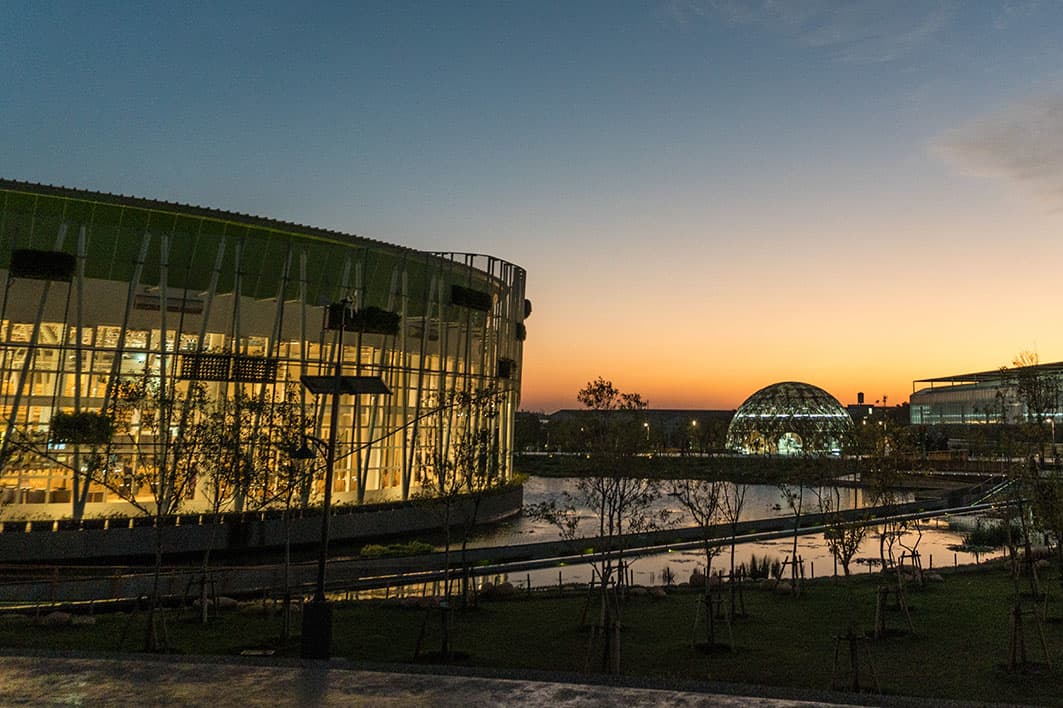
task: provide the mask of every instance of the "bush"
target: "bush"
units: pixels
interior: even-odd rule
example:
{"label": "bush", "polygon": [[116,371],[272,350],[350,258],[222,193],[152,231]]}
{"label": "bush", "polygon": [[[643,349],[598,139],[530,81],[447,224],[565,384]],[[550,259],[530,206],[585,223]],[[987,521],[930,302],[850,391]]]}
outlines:
{"label": "bush", "polygon": [[767,554],[759,558],[755,554],[751,554],[749,563],[741,563],[736,569],[737,575],[743,575],[752,579],[760,579],[777,578],[781,576],[782,570],[782,565],[781,561]]}
{"label": "bush", "polygon": [[404,543],[397,543],[385,545],[377,544],[368,544],[361,549],[360,556],[364,558],[376,558],[388,556],[403,556],[424,554],[433,552],[436,548],[431,544],[419,541],[412,541]]}
{"label": "bush", "polygon": [[62,412],[54,414],[51,420],[51,441],[58,443],[87,444],[104,444],[108,442],[113,434],[113,422],[110,417],[100,413],[85,411],[68,413]]}
{"label": "bush", "polygon": [[[963,535],[963,545],[970,547],[998,548],[1006,545],[1009,537],[1009,523],[985,523],[980,518],[976,523],[975,528]],[[1014,540],[1021,538],[1021,529],[1012,522],[1010,530],[1010,537]]]}

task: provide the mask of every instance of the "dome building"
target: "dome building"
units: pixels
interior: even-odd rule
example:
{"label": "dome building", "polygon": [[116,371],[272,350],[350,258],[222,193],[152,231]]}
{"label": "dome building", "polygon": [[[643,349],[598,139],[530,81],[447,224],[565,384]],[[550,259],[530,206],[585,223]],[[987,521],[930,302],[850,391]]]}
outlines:
{"label": "dome building", "polygon": [[803,382],[781,382],[762,388],[750,396],[737,410],[728,428],[727,448],[745,454],[768,454],[791,455],[806,453],[840,454],[843,437],[853,426],[850,416],[838,400],[821,388]]}

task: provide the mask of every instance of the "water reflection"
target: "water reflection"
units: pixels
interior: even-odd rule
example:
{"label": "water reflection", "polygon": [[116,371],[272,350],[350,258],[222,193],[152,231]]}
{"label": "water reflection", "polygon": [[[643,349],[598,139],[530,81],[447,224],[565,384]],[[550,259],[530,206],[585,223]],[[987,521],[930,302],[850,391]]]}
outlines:
{"label": "water reflection", "polygon": [[[906,535],[902,540],[904,546],[918,548],[924,569],[980,562],[1000,557],[1001,551],[976,554],[948,548],[962,542],[961,533],[949,529],[946,519],[931,519],[919,523],[919,530]],[[633,561],[631,568],[635,584],[652,585],[663,584],[663,578],[670,573],[678,583],[687,581],[694,570],[705,568],[704,554],[699,549],[642,555]],[[557,540],[561,537],[558,528],[547,522],[522,516],[481,532],[470,544],[477,546],[515,545]],[[741,520],[792,515],[778,486],[757,484],[748,485]],[[806,577],[818,577],[840,573],[821,533],[799,537],[798,553],[804,561]],[[508,580],[522,587],[530,581],[533,587],[590,581],[591,569],[584,564],[519,573]],[[530,505],[559,498],[565,491],[574,495],[576,482],[573,478],[530,477],[525,484],[525,504]],[[761,557],[768,555],[772,560],[783,561],[792,551],[792,537],[773,540],[738,544],[735,550],[735,562],[749,564],[752,556]],[[873,527],[857,553],[851,572],[873,572],[880,556],[878,530]],[[839,490],[841,507],[845,509],[862,507],[866,501],[863,489],[846,487]],[[692,525],[683,511],[672,499],[665,497],[658,502],[659,508],[669,511],[676,527]],[[817,490],[805,489],[803,514],[819,512]],[[580,534],[586,536],[595,535],[595,521],[589,514],[581,521]],[[729,547],[713,563],[713,571],[730,569]],[[905,493],[898,496],[901,502],[912,501],[913,495]]]}
{"label": "water reflection", "polygon": [[[513,545],[557,540],[561,538],[558,529],[550,523],[524,515],[480,532],[469,545],[479,546]],[[746,486],[746,494],[740,520],[745,521],[763,518],[792,516],[781,490],[774,485],[752,484]],[[559,499],[564,493],[576,494],[576,480],[572,478],[529,477],[524,487],[524,504],[528,506]],[[665,495],[656,503],[654,511],[666,511],[670,526],[681,527],[694,525],[686,511],[671,498]],[[861,508],[865,503],[863,490],[853,487],[843,487],[838,490],[841,497],[837,500],[841,509]],[[803,513],[811,514],[819,511],[817,494],[822,490],[807,487],[803,497]],[[581,520],[579,536],[596,536],[596,521],[589,512]],[[901,493],[897,501],[906,502],[914,499],[910,493]]]}

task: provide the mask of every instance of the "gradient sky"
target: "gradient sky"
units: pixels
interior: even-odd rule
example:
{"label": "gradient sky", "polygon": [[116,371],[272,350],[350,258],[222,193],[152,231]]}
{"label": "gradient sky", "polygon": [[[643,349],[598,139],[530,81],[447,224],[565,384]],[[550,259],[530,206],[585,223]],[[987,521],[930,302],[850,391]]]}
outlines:
{"label": "gradient sky", "polygon": [[524,357],[524,408],[547,410],[573,406],[579,386],[600,375],[648,399],[652,407],[733,408],[754,391],[777,380],[800,380],[819,385],[849,404],[859,391],[897,404],[909,398],[913,379],[1000,367],[1021,350],[1035,350],[1043,361],[1063,360],[1060,281],[1063,252],[1063,2],[984,1],[674,0],[631,2],[269,2],[91,3],[5,2],[0,40],[0,176],[204,205],[326,227],[424,249],[486,252],[525,266],[533,305]]}

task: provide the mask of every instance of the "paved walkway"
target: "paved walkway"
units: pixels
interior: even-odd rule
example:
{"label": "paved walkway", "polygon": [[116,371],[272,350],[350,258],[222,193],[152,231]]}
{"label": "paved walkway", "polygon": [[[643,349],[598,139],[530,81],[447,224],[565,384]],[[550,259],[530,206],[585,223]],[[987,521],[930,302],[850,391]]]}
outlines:
{"label": "paved walkway", "polygon": [[510,705],[551,708],[581,708],[593,706],[623,706],[627,708],[650,706],[758,706],[775,707],[832,705],[827,703],[668,690],[426,673],[398,673],[358,669],[320,663],[243,661],[209,657],[157,658],[132,656],[89,657],[50,656],[0,656],[0,706],[121,706],[142,705],[165,706],[359,706],[388,707]]}

